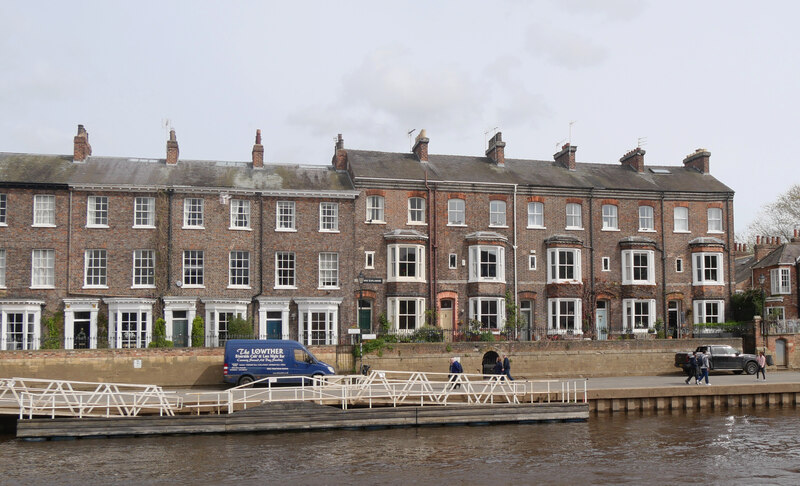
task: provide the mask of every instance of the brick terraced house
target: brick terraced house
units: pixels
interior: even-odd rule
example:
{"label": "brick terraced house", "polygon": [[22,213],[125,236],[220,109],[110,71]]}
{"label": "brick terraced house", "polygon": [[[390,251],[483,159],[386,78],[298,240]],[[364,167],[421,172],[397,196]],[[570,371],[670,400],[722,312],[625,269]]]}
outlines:
{"label": "brick terraced house", "polygon": [[64,311],[63,347],[145,347],[151,339],[154,319],[165,318],[168,339],[187,347],[194,316],[205,318],[205,346],[218,346],[227,339],[228,323],[236,315],[251,319],[257,336],[299,340],[307,344],[332,344],[345,340],[349,326],[376,332],[383,314],[393,332],[412,332],[428,323],[442,328],[448,339],[460,337],[471,326],[496,333],[505,328],[508,299],[518,308],[519,321],[515,336],[526,340],[557,336],[605,338],[621,334],[646,335],[662,320],[671,334],[689,322],[724,322],[733,285],[733,191],[709,174],[709,151],[699,150],[685,158],[682,166],[645,166],[641,147],[626,153],[617,164],[576,163],[576,147],[567,143],[552,161],[505,159],[502,134],[494,135],[484,156],[428,155],[429,138],[421,131],[410,154],[346,149],[340,134],[330,166],[264,164],[260,130],[257,134],[251,162],[181,160],[174,131],[170,133],[165,160],[92,156],[86,130],[79,125],[72,155],[0,154],[0,348],[35,349],[41,345],[43,314]]}

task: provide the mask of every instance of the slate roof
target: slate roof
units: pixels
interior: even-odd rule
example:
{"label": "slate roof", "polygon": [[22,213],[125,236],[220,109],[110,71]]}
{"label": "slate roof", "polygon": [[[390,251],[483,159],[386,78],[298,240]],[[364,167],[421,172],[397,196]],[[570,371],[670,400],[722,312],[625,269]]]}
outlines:
{"label": "slate roof", "polygon": [[292,165],[265,164],[263,168],[253,169],[251,162],[236,162],[181,160],[175,165],[166,166],[165,159],[145,159],[110,157],[90,157],[86,162],[74,163],[71,156],[9,153],[0,153],[0,184],[55,184],[99,186],[189,187],[262,191],[309,191],[316,192],[339,191],[353,191],[353,186],[347,173],[335,170],[330,166]]}
{"label": "slate roof", "polygon": [[[505,167],[498,167],[487,157],[460,156],[431,154],[427,163],[420,162],[413,153],[396,153],[347,149],[348,162],[355,178],[383,178],[401,180],[425,180],[427,171],[427,179],[433,181],[447,181],[467,183],[483,182],[488,183],[514,183],[533,186],[570,188],[596,188],[641,191],[660,191],[733,193],[733,190],[710,175],[682,166],[646,166],[643,174],[621,164],[576,163],[576,171],[571,171],[551,161],[512,159],[505,159]],[[653,173],[649,168],[664,169],[670,173],[665,174]]]}
{"label": "slate roof", "polygon": [[752,273],[752,269],[755,263],[754,255],[750,255],[735,259],[735,282],[738,284],[750,280]]}
{"label": "slate roof", "polygon": [[774,250],[754,265],[752,268],[766,268],[781,265],[794,265],[800,257],[800,243],[796,242],[784,244]]}

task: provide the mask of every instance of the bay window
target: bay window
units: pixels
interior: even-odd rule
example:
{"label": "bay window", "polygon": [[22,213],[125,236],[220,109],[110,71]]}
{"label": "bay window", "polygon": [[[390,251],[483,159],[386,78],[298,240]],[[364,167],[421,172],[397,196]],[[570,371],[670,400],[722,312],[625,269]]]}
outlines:
{"label": "bay window", "polygon": [[413,331],[421,327],[424,323],[425,299],[421,297],[403,298],[405,297],[391,297],[387,298],[388,318],[393,325],[394,330],[400,332],[408,332]]}
{"label": "bay window", "polygon": [[406,281],[425,282],[425,249],[423,245],[388,244],[387,274],[388,276],[387,281]]}
{"label": "bay window", "polygon": [[790,281],[790,268],[778,268],[770,270],[771,295],[787,294],[791,294]]}
{"label": "bay window", "polygon": [[693,264],[694,268],[693,275],[693,285],[721,285],[724,283],[723,272],[723,260],[722,253],[716,253],[702,252],[693,254]]}
{"label": "bay window", "polygon": [[505,299],[500,297],[478,297],[474,298],[470,298],[469,315],[470,321],[476,321],[480,322],[482,328],[497,329],[502,328],[505,323]]}
{"label": "bay window", "polygon": [[562,249],[556,248],[548,250],[548,264],[549,268],[548,275],[548,283],[556,283],[581,282],[581,249]]}
{"label": "bay window", "polygon": [[654,258],[654,252],[651,250],[622,250],[622,269],[623,285],[655,285]]}
{"label": "bay window", "polygon": [[694,312],[694,324],[707,323],[719,323],[724,322],[724,300],[697,300],[693,302]]}
{"label": "bay window", "polygon": [[478,246],[469,246],[469,282],[505,282],[505,271],[504,248],[500,246],[495,246],[480,245]]}

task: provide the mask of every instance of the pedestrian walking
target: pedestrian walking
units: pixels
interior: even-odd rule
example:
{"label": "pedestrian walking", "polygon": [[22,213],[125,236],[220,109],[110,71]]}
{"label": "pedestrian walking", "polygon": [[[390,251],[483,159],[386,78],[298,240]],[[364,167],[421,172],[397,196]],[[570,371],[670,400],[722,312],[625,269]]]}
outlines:
{"label": "pedestrian walking", "polygon": [[503,364],[500,356],[498,356],[495,363],[493,371],[493,374],[498,375],[503,375]]}
{"label": "pedestrian walking", "polygon": [[452,357],[450,358],[449,377],[449,381],[455,382],[450,389],[455,389],[460,388],[461,384],[458,380],[458,376],[456,375],[463,373],[463,368],[459,361],[456,358]]}
{"label": "pedestrian walking", "polygon": [[509,381],[513,381],[513,379],[510,374],[510,361],[507,355],[503,354],[503,372]]}
{"label": "pedestrian walking", "polygon": [[709,370],[710,364],[709,355],[706,353],[699,353],[701,357],[696,359],[698,360],[700,371],[700,376],[696,384],[701,384],[704,377],[705,379],[706,385],[710,385],[709,378]]}
{"label": "pedestrian walking", "polygon": [[758,369],[756,373],[756,381],[758,381],[759,374],[761,374],[763,378],[763,381],[766,381],[765,371],[766,363],[766,358],[763,351],[760,351],[756,359],[756,362],[758,366]]}
{"label": "pedestrian walking", "polygon": [[684,382],[688,385],[692,377],[694,377],[696,385],[698,377],[697,360],[697,353],[693,351],[689,358],[688,362],[689,370],[689,374]]}

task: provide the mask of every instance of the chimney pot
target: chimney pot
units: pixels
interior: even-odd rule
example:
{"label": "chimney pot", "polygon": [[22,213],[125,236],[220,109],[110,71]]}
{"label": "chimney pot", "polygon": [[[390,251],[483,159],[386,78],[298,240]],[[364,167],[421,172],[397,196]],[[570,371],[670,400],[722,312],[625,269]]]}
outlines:
{"label": "chimney pot", "polygon": [[415,143],[412,149],[412,151],[417,157],[421,162],[428,162],[428,149],[429,139],[427,136],[425,129],[421,129],[415,140]]}
{"label": "chimney pot", "polygon": [[497,132],[489,141],[488,147],[485,153],[497,166],[504,167],[505,162],[504,149],[506,143],[502,141],[502,132]]}
{"label": "chimney pot", "polygon": [[252,160],[253,168],[263,168],[264,148],[262,144],[261,129],[256,129],[255,143],[252,150]]}
{"label": "chimney pot", "polygon": [[637,172],[641,173],[644,172],[644,156],[646,152],[643,148],[638,147],[626,153],[623,157],[619,159],[622,164],[630,167]]}
{"label": "chimney pot", "polygon": [[84,162],[92,153],[91,145],[89,144],[88,133],[82,124],[79,124],[77,134],[74,138],[74,149],[73,158],[74,162]]}
{"label": "chimney pot", "polygon": [[335,145],[335,149],[334,154],[332,158],[332,164],[336,170],[347,170],[348,164],[348,159],[347,152],[344,148],[344,143],[343,138],[341,132],[337,137]]}
{"label": "chimney pot", "polygon": [[175,130],[171,129],[169,133],[169,141],[168,139],[167,144],[166,165],[176,165],[178,161],[179,153],[179,148],[176,136]]}
{"label": "chimney pot", "polygon": [[555,162],[560,165],[570,170],[576,170],[575,153],[578,147],[570,144],[571,143],[567,143],[562,146],[562,150],[554,155]]}
{"label": "chimney pot", "polygon": [[692,168],[704,174],[709,174],[710,158],[710,152],[705,149],[699,148],[693,153],[687,156],[683,161],[685,168]]}

